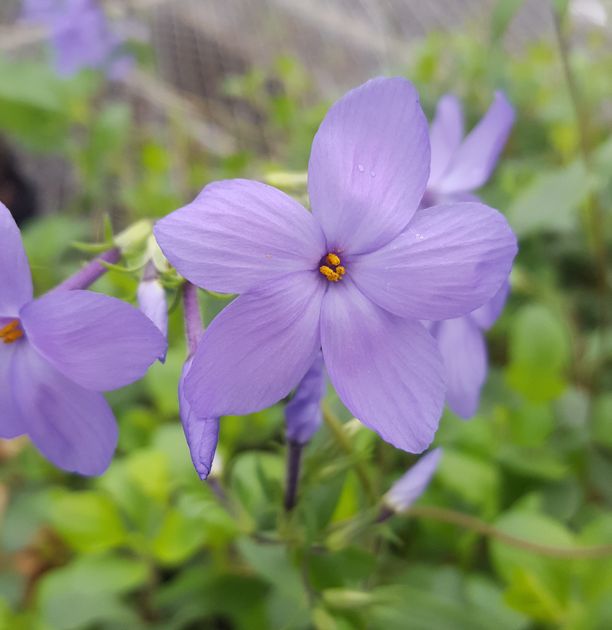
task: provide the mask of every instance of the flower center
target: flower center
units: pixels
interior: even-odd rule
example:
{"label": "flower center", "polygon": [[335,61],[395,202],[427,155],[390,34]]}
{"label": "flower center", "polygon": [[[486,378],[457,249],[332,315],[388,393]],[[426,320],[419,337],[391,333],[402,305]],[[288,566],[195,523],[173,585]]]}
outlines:
{"label": "flower center", "polygon": [[333,252],[330,252],[321,260],[319,268],[320,273],[330,282],[339,282],[346,273],[346,268],[342,265],[341,260],[338,254]]}
{"label": "flower center", "polygon": [[18,319],[12,321],[4,327],[0,329],[0,340],[6,344],[10,344],[15,342],[23,337],[24,333],[20,326]]}

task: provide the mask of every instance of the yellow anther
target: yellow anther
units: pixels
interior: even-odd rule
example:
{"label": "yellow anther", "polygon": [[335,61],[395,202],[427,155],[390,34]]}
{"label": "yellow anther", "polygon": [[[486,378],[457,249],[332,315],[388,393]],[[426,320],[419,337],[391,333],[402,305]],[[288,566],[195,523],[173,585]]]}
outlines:
{"label": "yellow anther", "polygon": [[333,271],[330,267],[324,265],[319,267],[319,270],[322,275],[326,277],[326,279],[332,282],[336,282],[340,280],[340,276],[337,272]]}
{"label": "yellow anther", "polygon": [[339,255],[333,252],[329,252],[321,262],[322,264],[319,268],[320,273],[330,282],[339,282],[346,273],[346,268],[341,265],[341,259]]}
{"label": "yellow anther", "polygon": [[334,253],[328,253],[326,257],[327,262],[332,266],[336,267],[340,265],[341,261],[340,257],[338,255]]}
{"label": "yellow anther", "polygon": [[0,338],[5,344],[9,344],[14,342],[23,337],[24,334],[19,325],[19,320],[13,320],[8,324],[1,329],[0,330]]}

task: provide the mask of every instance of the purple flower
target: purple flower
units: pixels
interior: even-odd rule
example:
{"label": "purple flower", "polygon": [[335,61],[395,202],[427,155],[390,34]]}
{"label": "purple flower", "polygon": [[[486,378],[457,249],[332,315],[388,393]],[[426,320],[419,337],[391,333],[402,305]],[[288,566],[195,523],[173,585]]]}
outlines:
{"label": "purple flower", "polygon": [[314,139],[309,166],[309,191],[312,213],[281,191],[255,181],[233,180],[210,184],[192,203],[161,220],[155,228],[156,237],[167,258],[190,282],[217,292],[241,294],[208,326],[185,382],[185,395],[200,417],[251,413],[276,403],[298,385],[322,349],[327,372],[342,401],[353,414],[389,442],[404,450],[420,452],[430,444],[441,414],[445,391],[442,360],[434,340],[419,321],[463,316],[486,302],[498,289],[507,276],[517,248],[515,238],[505,219],[496,211],[479,203],[447,204],[416,213],[428,180],[430,159],[427,123],[413,86],[403,78],[379,78],[353,90],[331,108]]}
{"label": "purple flower", "polygon": [[505,145],[514,122],[514,110],[503,93],[497,92],[493,102],[485,115],[469,134],[464,139],[464,127],[463,112],[459,101],[454,95],[445,95],[440,99],[430,131],[431,145],[431,170],[424,202],[425,206],[446,201],[469,200],[478,199],[471,194],[487,182]]}
{"label": "purple flower", "polygon": [[395,512],[402,512],[407,510],[425,491],[438,467],[442,453],[442,449],[438,448],[431,451],[419,459],[417,463],[410,468],[399,480],[395,482],[384,498],[384,503]]}
{"label": "purple flower", "polygon": [[322,423],[321,401],[325,394],[326,387],[323,355],[319,353],[298,386],[294,395],[285,407],[286,434],[289,442],[303,445],[310,441]]}
{"label": "purple flower", "polygon": [[[514,121],[513,108],[502,93],[497,93],[493,102],[487,113],[467,137],[463,139],[463,113],[458,99],[451,95],[444,96],[439,102],[434,120],[431,126],[431,172],[424,204],[453,200],[477,199],[471,192],[484,184],[491,174],[508,137]],[[465,317],[437,322],[429,330],[436,337],[445,364],[447,385],[447,403],[454,412],[464,418],[470,418],[476,413],[479,403],[481,389],[487,375],[487,353],[483,332],[491,326],[500,314],[509,291],[509,285],[506,281],[491,301]]]}
{"label": "purple flower", "polygon": [[100,392],[122,387],[142,377],[149,366],[164,350],[165,340],[152,323],[136,309],[114,298],[83,290],[56,290],[34,301],[30,271],[18,229],[7,208],[0,203],[0,411],[0,437],[9,439],[26,433],[44,456],[61,468],[87,475],[100,474],[107,468],[117,443],[117,428],[113,413]]}
{"label": "purple flower", "polygon": [[130,57],[119,53],[123,43],[122,38],[113,31],[101,7],[96,0],[25,0],[21,16],[28,22],[45,24],[50,32],[50,40],[54,53],[56,71],[62,76],[71,76],[85,68],[104,69],[111,78],[120,78],[119,75],[126,72],[132,61]]}

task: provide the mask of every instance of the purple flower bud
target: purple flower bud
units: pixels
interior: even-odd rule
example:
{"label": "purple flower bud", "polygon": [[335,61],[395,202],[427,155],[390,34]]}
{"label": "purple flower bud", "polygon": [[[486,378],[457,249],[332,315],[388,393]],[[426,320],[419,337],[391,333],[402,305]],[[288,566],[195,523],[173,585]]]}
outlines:
{"label": "purple flower bud", "polygon": [[192,356],[185,364],[179,386],[179,402],[180,416],[194,467],[202,480],[207,479],[211,471],[219,437],[219,418],[199,418],[192,409],[184,394],[184,383],[193,361]]}
{"label": "purple flower bud", "polygon": [[[147,278],[145,272],[145,276],[138,287],[137,294],[138,301],[141,311],[152,321],[166,339],[168,334],[168,308],[165,290],[157,278],[158,277]],[[166,357],[165,353],[160,359],[163,363]]]}
{"label": "purple flower bud", "polygon": [[431,480],[438,466],[442,452],[442,448],[437,448],[423,456],[397,481],[393,485],[384,498],[384,503],[396,512],[401,512],[407,510],[424,492]]}
{"label": "purple flower bud", "polygon": [[294,395],[285,408],[286,433],[288,441],[298,444],[306,444],[311,439],[322,423],[321,401],[324,396],[326,387],[324,363],[322,353],[320,353],[298,386]]}

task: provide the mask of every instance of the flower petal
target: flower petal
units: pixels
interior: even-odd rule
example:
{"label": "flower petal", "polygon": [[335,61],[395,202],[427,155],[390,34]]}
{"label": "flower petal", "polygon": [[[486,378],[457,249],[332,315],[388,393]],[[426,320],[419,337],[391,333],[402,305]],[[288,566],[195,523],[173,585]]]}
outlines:
{"label": "flower petal", "polygon": [[502,214],[480,203],[457,203],[437,206],[419,211],[403,233],[384,247],[374,252],[353,258],[347,268],[347,272],[366,295],[380,306],[399,316],[434,320],[458,317],[469,313],[483,304],[495,294],[508,276],[517,250],[516,238]]}
{"label": "flower petal", "polygon": [[230,414],[242,415],[261,410],[277,402],[288,394],[297,385],[313,362],[320,347],[319,323],[321,303],[327,281],[318,279],[317,272],[301,272],[288,275],[260,289],[244,294],[235,300],[215,318],[203,336],[186,380],[185,392],[196,414],[201,417],[217,417]]}
{"label": "flower petal", "polygon": [[103,473],[109,465],[117,443],[117,428],[113,413],[102,395],[82,388],[66,378],[39,355],[30,344],[24,343],[16,355],[12,372],[12,384],[16,401],[29,436],[43,455],[58,467],[84,475],[98,475]]}
{"label": "flower petal", "polygon": [[436,338],[444,361],[447,384],[447,404],[456,414],[466,419],[471,418],[476,412],[478,408],[481,388],[486,378],[487,368],[487,355],[485,341],[482,333],[469,316],[460,318],[435,322],[432,332]]}
{"label": "flower petal", "polygon": [[219,437],[219,418],[199,418],[193,411],[184,394],[184,383],[193,361],[191,357],[185,364],[179,384],[179,404],[181,420],[193,463],[198,474],[202,480],[207,479],[211,471]]}
{"label": "flower petal", "polygon": [[19,230],[9,210],[0,201],[0,317],[11,317],[17,315],[21,307],[32,299],[33,292],[31,275],[27,258],[23,246]]}
{"label": "flower petal", "polygon": [[82,387],[96,391],[106,391],[125,386],[141,378],[153,362],[165,352],[166,340],[153,323],[137,309],[117,299],[89,291],[74,290],[49,293],[26,306],[21,313],[22,321],[28,340],[51,364],[68,378]]}
{"label": "flower petal", "polygon": [[485,115],[476,126],[468,135],[456,153],[446,173],[436,188],[441,193],[452,193],[472,191],[483,185],[489,178],[506,143],[514,122],[514,109],[503,93],[499,92],[495,96],[494,101]]}
{"label": "flower petal", "polygon": [[442,452],[442,448],[437,448],[424,455],[401,477],[396,481],[388,492],[384,495],[384,503],[388,505],[396,512],[402,512],[410,508],[413,503],[421,496],[426,489],[438,467]]}
{"label": "flower petal", "polygon": [[[13,388],[10,379],[14,357],[17,351],[23,346],[25,342],[21,341],[13,344],[4,344],[0,342],[0,438],[7,439],[11,439],[27,432],[13,398]],[[0,327],[4,324],[0,321]]]}
{"label": "flower petal", "polygon": [[326,381],[323,355],[319,352],[315,360],[298,386],[294,395],[287,404],[285,410],[286,434],[288,441],[299,444],[307,444],[322,424],[322,417],[321,402],[326,392]]}
{"label": "flower petal", "polygon": [[381,309],[365,296],[346,278],[342,285],[330,288],[324,297],[321,320],[321,334],[324,358],[330,378],[340,398],[351,412],[367,426],[376,431],[383,439],[404,450],[415,453],[424,451],[433,439],[443,407],[445,391],[442,360],[434,339],[419,322],[397,317]]}
{"label": "flower petal", "polygon": [[455,153],[459,147],[463,138],[464,130],[463,111],[460,101],[455,95],[446,94],[438,102],[435,115],[430,128],[431,158],[431,169],[427,188],[434,188],[445,173]]}
{"label": "flower petal", "polygon": [[471,319],[483,330],[488,330],[495,322],[499,318],[507,300],[510,290],[510,283],[507,279],[496,294],[490,300],[470,314]]}
{"label": "flower petal", "polygon": [[224,293],[241,293],[263,285],[290,272],[315,269],[325,252],[325,241],[321,230],[310,213],[293,199],[279,190],[259,182],[246,180],[227,180],[208,185],[192,203],[159,221],[155,228],[155,235],[164,254],[181,275],[200,287]]}
{"label": "flower petal", "polygon": [[407,225],[419,204],[425,190],[429,174],[430,156],[427,122],[419,103],[417,91],[408,80],[398,77],[374,79],[349,92],[330,109],[314,138],[310,159],[308,188],[314,216],[321,222],[330,249],[352,253],[367,252],[386,243],[395,236]]}

